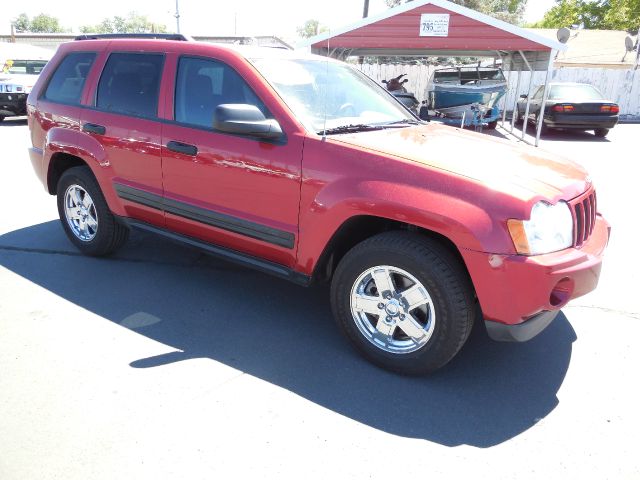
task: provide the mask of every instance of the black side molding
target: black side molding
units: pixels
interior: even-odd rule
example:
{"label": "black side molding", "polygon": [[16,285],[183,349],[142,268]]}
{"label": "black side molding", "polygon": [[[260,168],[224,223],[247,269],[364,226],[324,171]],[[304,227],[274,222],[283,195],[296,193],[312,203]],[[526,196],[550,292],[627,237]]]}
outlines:
{"label": "black side molding", "polygon": [[163,229],[140,221],[125,217],[117,216],[118,221],[127,226],[139,229],[157,234],[181,244],[191,246],[208,254],[243,266],[287,280],[302,286],[309,286],[311,283],[311,277],[279,264],[248,255],[243,253],[208,243],[200,240]]}
{"label": "black side molding", "polygon": [[256,239],[275,245],[291,249],[295,246],[295,235],[292,233],[206,209],[183,202],[167,198],[139,189],[117,183],[114,183],[114,187],[119,197],[134,202],[208,225]]}

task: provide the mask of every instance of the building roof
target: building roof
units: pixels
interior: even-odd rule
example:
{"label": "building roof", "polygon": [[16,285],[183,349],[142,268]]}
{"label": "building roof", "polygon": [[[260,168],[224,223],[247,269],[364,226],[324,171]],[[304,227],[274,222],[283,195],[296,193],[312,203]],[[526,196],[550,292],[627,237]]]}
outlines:
{"label": "building roof", "polygon": [[[490,56],[496,57],[501,52],[548,52],[565,49],[564,45],[552,39],[445,0],[417,0],[400,5],[375,16],[365,18],[354,24],[318,35],[302,42],[300,46],[307,46],[315,50],[338,49],[348,50],[353,55]],[[425,17],[432,20],[434,15],[442,15],[446,24],[443,31],[438,36],[423,30]]]}
{"label": "building roof", "polygon": [[[625,58],[625,39],[628,34],[624,31],[610,30],[591,30],[582,29],[572,31],[567,44],[567,49],[556,56],[555,67],[631,68],[635,65],[636,52],[628,52]],[[556,38],[557,30],[553,29],[526,29],[538,35],[549,38]]]}
{"label": "building roof", "polygon": [[[6,43],[27,44],[55,50],[61,43],[73,41],[78,34],[64,33],[19,33],[12,35],[0,35],[0,45]],[[293,48],[289,44],[274,36],[256,36],[252,37],[242,36],[209,36],[195,35],[191,38],[195,40],[210,43],[223,43],[265,46],[289,49]]]}

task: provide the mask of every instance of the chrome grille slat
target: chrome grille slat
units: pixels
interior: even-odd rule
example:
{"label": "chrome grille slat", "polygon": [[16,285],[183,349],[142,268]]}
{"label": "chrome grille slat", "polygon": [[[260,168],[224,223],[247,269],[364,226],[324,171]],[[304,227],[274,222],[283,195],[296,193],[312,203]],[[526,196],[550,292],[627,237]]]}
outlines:
{"label": "chrome grille slat", "polygon": [[588,198],[583,201],[584,210],[585,214],[585,225],[584,232],[585,240],[590,235],[591,225],[591,206]]}
{"label": "chrome grille slat", "polygon": [[590,237],[593,232],[593,227],[595,227],[596,223],[596,204],[595,195],[589,195],[589,205],[591,205],[591,213],[592,211],[591,220],[591,228],[589,228],[589,235]]}
{"label": "chrome grille slat", "polygon": [[591,190],[570,202],[574,219],[574,247],[580,247],[590,237],[594,230],[597,211],[597,198],[594,190]]}
{"label": "chrome grille slat", "polygon": [[581,203],[577,203],[574,208],[575,208],[576,218],[576,246],[582,245],[584,238],[584,212]]}

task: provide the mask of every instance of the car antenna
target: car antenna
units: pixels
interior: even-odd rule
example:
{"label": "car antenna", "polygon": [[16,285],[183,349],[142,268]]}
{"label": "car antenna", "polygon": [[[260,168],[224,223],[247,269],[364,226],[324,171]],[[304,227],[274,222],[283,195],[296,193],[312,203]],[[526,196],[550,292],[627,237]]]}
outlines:
{"label": "car antenna", "polygon": [[328,84],[329,86],[328,78],[329,66],[330,44],[330,40],[331,34],[329,29],[327,40],[327,54],[326,65],[325,88],[323,103],[324,103],[323,108],[324,112],[323,113],[324,118],[323,121],[323,132],[322,141],[326,141],[326,133],[327,111]]}

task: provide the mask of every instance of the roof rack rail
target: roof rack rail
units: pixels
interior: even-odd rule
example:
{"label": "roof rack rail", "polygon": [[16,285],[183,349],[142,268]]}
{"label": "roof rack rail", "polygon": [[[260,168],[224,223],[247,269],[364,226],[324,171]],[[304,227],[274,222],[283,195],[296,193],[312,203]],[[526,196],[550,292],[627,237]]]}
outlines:
{"label": "roof rack rail", "polygon": [[84,40],[107,39],[131,38],[146,39],[163,39],[168,40],[189,41],[193,40],[189,37],[182,34],[160,33],[111,33],[109,34],[85,34],[76,36],[73,40]]}

